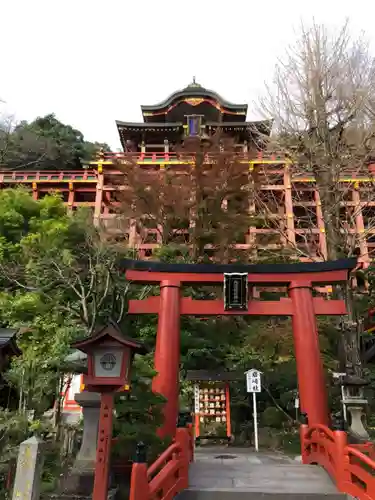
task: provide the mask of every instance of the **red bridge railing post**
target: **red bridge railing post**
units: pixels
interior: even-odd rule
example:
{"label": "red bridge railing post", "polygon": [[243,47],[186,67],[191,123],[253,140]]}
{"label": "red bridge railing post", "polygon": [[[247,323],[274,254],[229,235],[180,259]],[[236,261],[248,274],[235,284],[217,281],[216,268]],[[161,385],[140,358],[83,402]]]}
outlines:
{"label": "red bridge railing post", "polygon": [[192,423],[188,423],[187,426],[187,427],[189,434],[190,456],[190,462],[194,462],[194,428]]}
{"label": "red bridge railing post", "polygon": [[190,453],[190,441],[189,430],[185,427],[180,427],[182,428],[177,428],[175,442],[180,446],[181,452],[181,465],[180,470],[181,488],[184,489],[188,488],[189,484],[189,475]]}
{"label": "red bridge railing post", "polygon": [[300,440],[301,452],[302,462],[303,464],[307,464],[308,463],[307,458],[306,444],[305,446],[306,441],[305,437],[308,430],[308,425],[304,423],[300,425],[299,434],[300,432]]}
{"label": "red bridge railing post", "polygon": [[346,450],[347,444],[347,432],[340,430],[334,431],[335,439],[335,470],[336,482],[337,488],[341,491],[345,491],[345,483],[349,481],[350,484],[351,478],[347,475],[351,476],[346,466],[346,462],[348,458]]}
{"label": "red bridge railing post", "polygon": [[137,448],[136,456],[134,462],[132,466],[131,479],[129,500],[149,500],[150,496],[149,487],[148,477],[147,472],[148,468],[146,460],[146,446],[142,443],[138,443]]}

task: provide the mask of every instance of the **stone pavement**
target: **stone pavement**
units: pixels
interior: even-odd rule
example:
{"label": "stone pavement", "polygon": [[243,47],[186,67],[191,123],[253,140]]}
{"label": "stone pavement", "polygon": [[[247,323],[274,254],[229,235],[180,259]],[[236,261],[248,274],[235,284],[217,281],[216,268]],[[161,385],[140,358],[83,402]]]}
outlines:
{"label": "stone pavement", "polygon": [[254,498],[265,499],[277,497],[282,498],[298,498],[303,499],[312,498],[316,499],[323,498],[327,500],[346,497],[338,493],[330,478],[322,468],[312,465],[305,465],[281,453],[253,452],[248,449],[225,447],[196,448],[195,463],[191,464],[189,476],[189,489],[178,498],[211,499],[219,500],[232,498],[233,494],[249,499]]}

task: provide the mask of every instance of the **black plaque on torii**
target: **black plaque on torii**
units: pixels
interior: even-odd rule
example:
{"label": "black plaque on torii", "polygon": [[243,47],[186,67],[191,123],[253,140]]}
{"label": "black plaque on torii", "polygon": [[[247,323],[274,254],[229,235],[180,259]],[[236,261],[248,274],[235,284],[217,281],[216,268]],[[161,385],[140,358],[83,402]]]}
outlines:
{"label": "black plaque on torii", "polygon": [[229,311],[244,311],[248,310],[248,273],[224,273],[224,310]]}

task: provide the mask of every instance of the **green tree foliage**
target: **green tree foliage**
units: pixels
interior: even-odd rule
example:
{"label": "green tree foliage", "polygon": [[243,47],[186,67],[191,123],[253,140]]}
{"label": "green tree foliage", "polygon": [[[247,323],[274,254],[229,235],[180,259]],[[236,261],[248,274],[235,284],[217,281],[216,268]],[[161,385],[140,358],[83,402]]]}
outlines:
{"label": "green tree foliage", "polygon": [[121,322],[126,308],[125,300],[128,285],[116,266],[118,255],[103,242],[84,212],[69,216],[58,196],[48,196],[38,201],[33,200],[29,193],[22,189],[0,191],[0,321],[5,326],[20,327],[22,332],[18,340],[23,353],[20,358],[14,360],[7,378],[22,389],[24,406],[42,412],[49,406],[58,389],[59,367],[69,350],[69,344],[76,338],[91,333],[97,323],[104,323],[110,319]]}
{"label": "green tree foliage", "polygon": [[39,117],[30,123],[23,121],[14,126],[8,121],[4,120],[0,125],[0,167],[12,170],[17,169],[44,169],[49,170],[78,169],[82,168],[83,163],[92,160],[100,149],[111,150],[107,144],[97,142],[93,143],[84,140],[83,134],[69,125],[63,124],[52,113],[43,117]]}
{"label": "green tree foliage", "polygon": [[29,308],[34,315],[33,304],[39,300],[46,311],[52,307],[61,314],[68,314],[91,333],[96,323],[101,320],[111,319],[121,322],[125,311],[125,298],[128,285],[117,267],[117,260],[121,254],[107,245],[93,226],[88,213],[84,210],[77,212],[74,216],[68,215],[59,196],[48,196],[37,202],[23,189],[0,191],[0,205],[2,209],[0,217],[0,268],[6,291],[6,298],[11,296],[13,301],[11,311],[21,301],[19,308],[25,313]]}
{"label": "green tree foliage", "polygon": [[[94,227],[91,220],[85,210],[68,214],[62,201],[57,195],[50,195],[36,202],[25,189],[0,190],[0,325],[20,328],[18,343],[23,355],[13,359],[5,378],[19,391],[19,401],[13,402],[13,408],[19,404],[21,411],[34,410],[36,419],[60,399],[65,361],[72,342],[92,333],[96,325],[104,324],[110,320],[118,322],[126,333],[135,337],[139,336],[137,330],[127,331],[129,325],[125,313],[130,289],[117,262],[123,255],[118,248],[110,247]],[[120,395],[117,405],[118,422],[116,426],[122,458],[133,456],[135,443],[141,439],[152,445],[151,453],[156,453],[161,444],[155,434],[161,418],[160,410],[163,399],[151,392],[152,356],[135,360],[131,395],[123,400]],[[17,435],[12,432],[13,421],[18,422],[17,418],[9,420],[10,427],[3,430],[14,445]]]}
{"label": "green tree foliage", "polygon": [[124,460],[133,458],[136,448],[137,443],[140,441],[147,443],[149,454],[149,459],[151,463],[162,450],[169,444],[168,440],[164,441],[159,439],[156,433],[157,429],[162,423],[162,405],[165,400],[162,396],[151,393],[151,385],[152,379],[156,373],[151,367],[153,363],[153,355],[150,356],[136,358],[134,364],[134,372],[132,378],[132,391],[128,394],[118,394],[116,402],[116,420],[114,426],[114,435],[116,442],[113,452],[115,457]]}

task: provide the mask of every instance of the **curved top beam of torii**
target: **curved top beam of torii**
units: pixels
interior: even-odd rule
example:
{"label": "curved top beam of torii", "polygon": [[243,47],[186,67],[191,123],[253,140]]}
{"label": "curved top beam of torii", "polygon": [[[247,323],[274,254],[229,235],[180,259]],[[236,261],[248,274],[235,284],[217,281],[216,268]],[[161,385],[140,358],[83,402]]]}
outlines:
{"label": "curved top beam of torii", "polygon": [[156,283],[166,280],[173,279],[183,283],[222,283],[224,273],[247,273],[249,283],[267,285],[287,284],[293,281],[305,281],[314,284],[331,284],[348,280],[349,272],[356,268],[358,261],[354,258],[333,261],[304,263],[279,264],[175,264],[151,261],[144,261],[124,259],[120,264],[121,268],[125,270],[127,279],[143,283]]}

